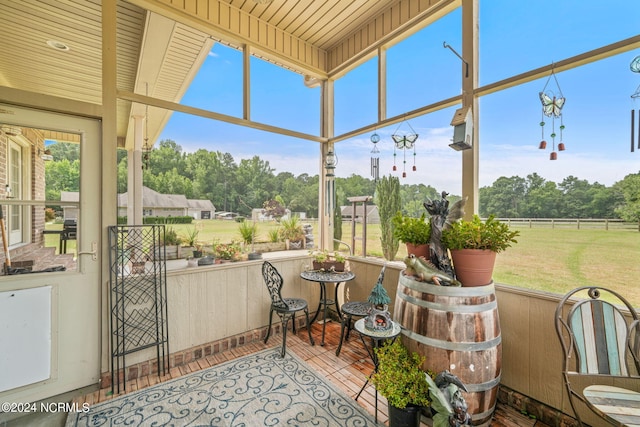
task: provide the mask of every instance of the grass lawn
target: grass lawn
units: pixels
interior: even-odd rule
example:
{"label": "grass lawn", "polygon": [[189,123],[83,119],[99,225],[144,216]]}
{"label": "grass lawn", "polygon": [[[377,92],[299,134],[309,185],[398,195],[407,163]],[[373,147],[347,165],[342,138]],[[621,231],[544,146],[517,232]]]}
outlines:
{"label": "grass lawn", "polygon": [[[516,245],[497,255],[494,281],[519,287],[546,291],[561,294],[579,286],[598,285],[617,290],[635,306],[640,308],[640,288],[636,283],[640,275],[640,264],[637,259],[640,254],[640,238],[638,231],[624,230],[539,228],[511,227],[521,231]],[[182,236],[195,226],[200,231],[198,240],[210,246],[215,240],[222,242],[240,241],[239,224],[231,220],[199,220],[190,225],[170,225]],[[382,257],[380,238],[380,228],[378,224],[367,224],[367,256]],[[276,222],[260,222],[256,241],[268,241],[268,231],[279,226]],[[351,246],[351,223],[344,222],[342,240]],[[356,255],[362,255],[362,241],[356,239],[353,251]],[[47,235],[47,246],[58,246],[57,236]],[[404,245],[400,244],[396,259],[401,260],[407,255]],[[309,221],[313,226],[315,243],[319,241],[317,222]],[[356,224],[356,237],[362,237],[362,224]],[[73,252],[76,241],[69,241],[68,251]],[[347,252],[346,246],[341,246],[342,251]],[[46,228],[60,226],[52,224]]]}

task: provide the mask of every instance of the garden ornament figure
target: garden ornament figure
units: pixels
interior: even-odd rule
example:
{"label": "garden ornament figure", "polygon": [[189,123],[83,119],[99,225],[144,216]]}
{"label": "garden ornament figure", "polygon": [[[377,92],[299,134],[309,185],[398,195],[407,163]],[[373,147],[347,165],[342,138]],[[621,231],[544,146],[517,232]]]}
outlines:
{"label": "garden ornament figure", "polygon": [[438,269],[435,265],[421,257],[417,257],[413,254],[409,254],[404,260],[406,267],[405,274],[407,275],[414,276],[418,281],[429,282],[439,286],[441,285],[448,286],[461,286],[461,283],[443,271]]}
{"label": "garden ornament figure", "polygon": [[431,406],[436,412],[433,418],[433,427],[456,427],[472,425],[472,420],[471,415],[467,412],[468,406],[462,394],[462,391],[467,392],[466,386],[462,383],[458,377],[450,372],[446,370],[436,375],[434,381],[427,373],[426,378],[429,385],[429,391],[431,399]]}
{"label": "garden ornament figure", "polygon": [[441,270],[446,274],[453,277],[454,273],[451,261],[446,250],[441,243],[442,230],[451,226],[451,224],[464,216],[464,208],[467,198],[462,199],[454,203],[453,207],[449,210],[449,202],[446,198],[447,194],[444,190],[441,194],[441,200],[429,200],[423,203],[424,207],[431,216],[430,221],[431,229],[430,244],[430,261],[437,269]]}

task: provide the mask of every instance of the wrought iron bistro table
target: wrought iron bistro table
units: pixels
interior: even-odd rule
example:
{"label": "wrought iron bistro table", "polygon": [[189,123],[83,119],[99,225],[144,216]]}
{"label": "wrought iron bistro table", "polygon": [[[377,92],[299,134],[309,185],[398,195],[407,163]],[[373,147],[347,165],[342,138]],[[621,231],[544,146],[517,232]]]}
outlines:
{"label": "wrought iron bistro table", "polygon": [[634,391],[612,386],[600,385],[592,385],[585,388],[583,392],[589,406],[608,420],[617,426],[631,426],[640,425],[640,393]]}
{"label": "wrought iron bistro table", "polygon": [[[336,312],[341,320],[342,318],[338,305],[338,293],[340,284],[355,279],[355,274],[349,271],[341,272],[336,272],[317,270],[307,270],[300,274],[302,278],[308,281],[320,283],[320,300],[315,314],[311,322],[311,323],[315,322],[322,306],[324,307],[323,313],[324,317],[322,332],[321,346],[324,346],[324,342],[327,316],[328,306],[331,305],[335,305]],[[335,299],[327,299],[326,283],[335,283]]]}
{"label": "wrought iron bistro table", "polygon": [[[376,331],[365,328],[365,317],[355,322],[354,328],[358,331],[365,348],[372,360],[374,365],[374,371],[368,376],[366,381],[357,395],[355,399],[357,401],[359,397],[378,368],[378,361],[375,349],[381,346],[383,341],[391,339],[393,342],[401,332],[400,324],[391,321],[392,326],[391,329],[384,331]],[[375,392],[375,421],[377,425],[378,401],[378,392],[376,387]],[[365,336],[371,338],[371,346],[367,345],[365,338]]]}

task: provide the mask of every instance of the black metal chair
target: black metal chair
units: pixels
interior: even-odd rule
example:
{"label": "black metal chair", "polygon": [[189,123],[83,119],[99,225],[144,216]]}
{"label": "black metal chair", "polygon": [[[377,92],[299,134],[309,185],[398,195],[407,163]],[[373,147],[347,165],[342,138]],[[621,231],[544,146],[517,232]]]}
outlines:
{"label": "black metal chair", "polygon": [[[562,371],[570,403],[579,425],[583,425],[576,403],[580,400],[599,416],[611,422],[586,399],[581,384],[612,384],[616,378],[637,378],[640,371],[640,321],[636,312],[627,300],[616,292],[602,287],[588,286],[578,288],[568,292],[558,304],[555,314],[555,326],[562,348],[564,356]],[[586,290],[588,298],[578,300],[566,311],[565,306],[569,299]],[[636,373],[628,366],[632,359]],[[622,308],[629,312],[629,322]]]}
{"label": "black metal chair", "polygon": [[270,336],[271,330],[273,313],[276,312],[280,318],[282,323],[282,335],[283,333],[281,356],[284,357],[286,352],[286,338],[288,322],[291,318],[293,324],[292,328],[294,333],[296,333],[295,318],[295,314],[299,311],[304,311],[306,318],[306,325],[311,345],[315,344],[311,335],[310,321],[309,318],[308,304],[306,300],[299,298],[283,298],[281,292],[284,282],[282,277],[275,267],[267,261],[264,261],[262,268],[263,277],[271,298],[271,303],[269,319],[269,324],[264,342],[266,344]]}

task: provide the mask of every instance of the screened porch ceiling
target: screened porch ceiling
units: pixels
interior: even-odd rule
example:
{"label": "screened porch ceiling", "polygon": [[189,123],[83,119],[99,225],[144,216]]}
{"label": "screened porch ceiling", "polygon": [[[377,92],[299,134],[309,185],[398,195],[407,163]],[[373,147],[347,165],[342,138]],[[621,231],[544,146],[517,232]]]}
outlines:
{"label": "screened porch ceiling", "polygon": [[[147,110],[132,94],[146,96],[178,104],[214,43],[220,42],[237,47],[299,73],[311,84],[317,79],[338,77],[356,64],[377,54],[380,46],[388,45],[411,34],[459,5],[461,0],[273,0],[268,2],[253,0],[130,0],[117,0],[117,84],[120,98],[118,112],[117,131],[120,147],[133,147],[133,115],[148,115],[148,135],[150,142],[155,142],[172,113],[166,109],[152,107]],[[0,0],[0,16],[4,17],[0,40],[0,86],[27,91],[37,94],[102,105],[102,69],[101,0]],[[271,131],[269,126],[256,125],[246,116],[233,121]]]}

